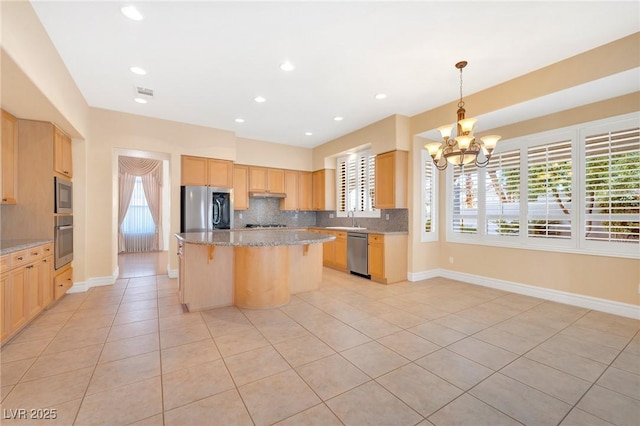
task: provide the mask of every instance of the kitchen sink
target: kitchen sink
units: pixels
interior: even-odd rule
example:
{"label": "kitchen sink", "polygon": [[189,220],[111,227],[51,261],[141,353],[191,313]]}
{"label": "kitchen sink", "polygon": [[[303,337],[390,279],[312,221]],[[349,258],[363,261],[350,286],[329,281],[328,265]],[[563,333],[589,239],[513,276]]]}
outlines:
{"label": "kitchen sink", "polygon": [[357,227],[339,226],[335,226],[333,227],[326,227],[326,229],[344,230],[347,231],[358,231],[365,230],[368,228],[362,227]]}

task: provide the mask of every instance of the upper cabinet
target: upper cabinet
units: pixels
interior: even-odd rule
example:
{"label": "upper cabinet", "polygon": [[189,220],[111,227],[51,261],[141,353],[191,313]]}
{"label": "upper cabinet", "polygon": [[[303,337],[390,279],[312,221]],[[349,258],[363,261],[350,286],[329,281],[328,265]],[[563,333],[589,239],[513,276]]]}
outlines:
{"label": "upper cabinet", "polygon": [[234,210],[246,210],[249,208],[248,189],[249,175],[247,166],[238,165],[234,165],[233,170]]}
{"label": "upper cabinet", "polygon": [[56,127],[54,127],[54,172],[62,175],[68,178],[72,178],[72,142],[70,137],[65,134]]}
{"label": "upper cabinet", "polygon": [[181,161],[181,185],[188,186],[208,186],[230,188],[233,186],[233,162],[229,161],[202,157],[186,156],[182,156]]}
{"label": "upper cabinet", "polygon": [[280,210],[299,210],[299,171],[285,170],[284,173],[284,192],[286,195],[286,197],[280,200]]}
{"label": "upper cabinet", "polygon": [[17,176],[18,173],[17,164],[17,121],[15,117],[3,110],[2,113],[2,127],[0,144],[1,146],[1,165],[2,169],[0,173],[1,185],[1,203],[6,204],[16,204],[16,198]]}
{"label": "upper cabinet", "polygon": [[407,208],[407,179],[408,153],[405,151],[391,151],[376,156],[375,167],[375,208],[382,209]]}
{"label": "upper cabinet", "polygon": [[304,172],[302,170],[299,174],[298,199],[298,210],[309,211],[313,209],[312,184],[312,172]]}
{"label": "upper cabinet", "polygon": [[335,170],[327,169],[319,170],[312,173],[312,204],[313,210],[335,210],[336,205],[335,194]]}
{"label": "upper cabinet", "polygon": [[249,167],[249,192],[260,192],[285,193],[285,174],[283,169],[274,169],[262,167],[253,167]]}

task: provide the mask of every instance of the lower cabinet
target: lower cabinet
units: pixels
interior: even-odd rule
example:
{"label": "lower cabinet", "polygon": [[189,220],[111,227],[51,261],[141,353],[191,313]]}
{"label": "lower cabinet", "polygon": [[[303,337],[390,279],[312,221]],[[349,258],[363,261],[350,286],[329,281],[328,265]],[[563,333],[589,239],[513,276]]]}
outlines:
{"label": "lower cabinet", "polygon": [[73,270],[71,266],[66,267],[61,270],[56,271],[56,274],[54,278],[54,299],[57,300],[63,296],[67,291],[67,290],[71,288],[73,284]]}
{"label": "lower cabinet", "polygon": [[326,243],[323,243],[323,265],[333,268],[347,270],[347,233],[343,231],[337,231],[313,229],[309,229],[310,232],[327,234],[335,236],[336,239]]}
{"label": "lower cabinet", "polygon": [[44,254],[54,252],[51,243],[2,256],[3,272],[0,279],[0,306],[2,310],[0,314],[0,342],[4,342],[22,328],[53,301],[53,256]]}
{"label": "lower cabinet", "polygon": [[377,282],[388,284],[407,280],[407,235],[401,234],[375,234],[371,233],[368,238],[368,268],[371,279]]}

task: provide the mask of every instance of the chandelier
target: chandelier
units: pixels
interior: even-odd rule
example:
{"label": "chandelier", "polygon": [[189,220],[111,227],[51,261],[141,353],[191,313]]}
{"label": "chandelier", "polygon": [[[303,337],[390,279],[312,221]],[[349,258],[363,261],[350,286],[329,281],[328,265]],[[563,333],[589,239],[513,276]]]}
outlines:
{"label": "chandelier", "polygon": [[[495,135],[484,136],[478,141],[473,134],[473,130],[477,119],[473,118],[465,118],[465,113],[464,104],[462,93],[462,73],[463,69],[467,64],[467,60],[456,63],[455,67],[460,70],[460,99],[458,103],[457,118],[457,132],[454,138],[451,137],[452,131],[455,124],[438,127],[443,139],[442,143],[437,142],[426,144],[425,146],[438,170],[443,170],[447,168],[448,163],[461,166],[465,164],[473,163],[479,167],[485,167],[489,162],[492,153],[501,136]],[[480,157],[481,152],[484,159]]]}

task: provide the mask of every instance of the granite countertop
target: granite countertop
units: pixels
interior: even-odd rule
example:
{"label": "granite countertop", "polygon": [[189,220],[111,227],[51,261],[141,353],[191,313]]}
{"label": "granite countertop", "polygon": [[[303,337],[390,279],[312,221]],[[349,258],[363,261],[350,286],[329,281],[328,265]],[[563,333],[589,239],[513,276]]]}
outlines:
{"label": "granite countertop", "polygon": [[307,231],[280,229],[278,230],[239,231],[235,230],[228,231],[218,230],[214,232],[196,232],[175,234],[176,238],[181,241],[192,244],[222,246],[248,246],[252,247],[269,246],[298,245],[314,244],[332,241],[336,237],[327,235],[325,236]]}
{"label": "granite countertop", "polygon": [[388,231],[372,229],[346,229],[334,228],[315,226],[310,226],[309,229],[314,229],[330,231],[351,232],[370,234],[395,235],[408,235],[408,231]]}
{"label": "granite countertop", "polygon": [[22,250],[28,249],[37,246],[52,243],[54,239],[6,239],[4,240],[0,240],[0,255],[8,254]]}

